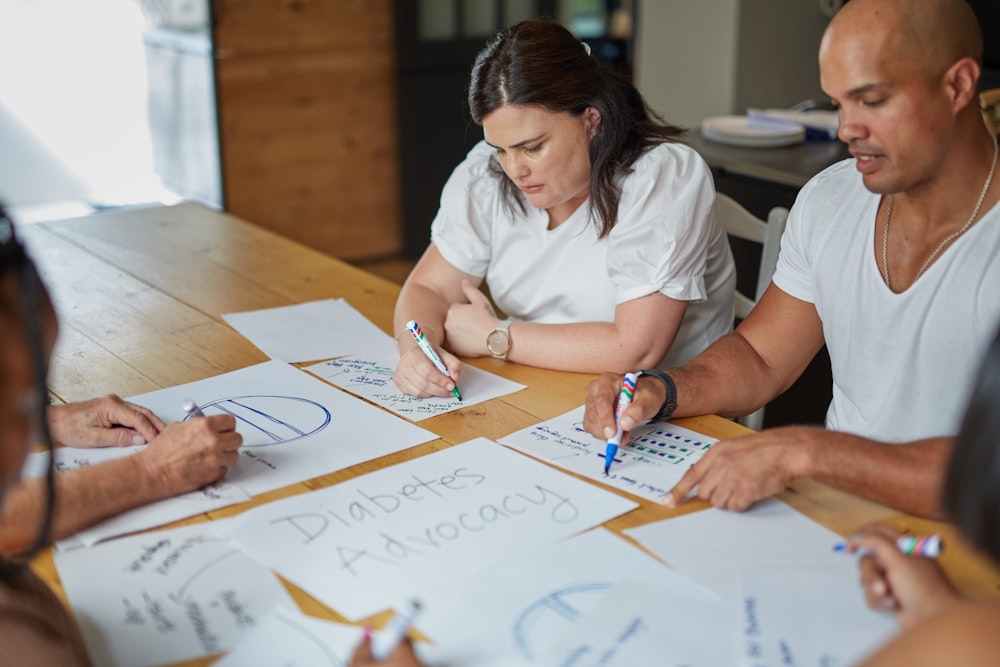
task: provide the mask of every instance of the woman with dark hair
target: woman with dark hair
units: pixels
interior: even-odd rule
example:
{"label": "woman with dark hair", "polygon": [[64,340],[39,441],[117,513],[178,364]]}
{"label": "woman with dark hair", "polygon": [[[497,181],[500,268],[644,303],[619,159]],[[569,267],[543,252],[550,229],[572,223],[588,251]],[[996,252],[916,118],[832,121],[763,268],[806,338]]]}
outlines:
{"label": "woman with dark hair", "polygon": [[[904,632],[864,664],[869,667],[897,665],[960,665],[967,667],[1000,664],[1000,606],[994,602],[975,602],[963,599],[950,585],[934,561],[906,556],[894,545],[899,533],[884,525],[874,525],[867,528],[851,541],[852,547],[870,549],[873,555],[861,559],[862,583],[869,607],[895,612]],[[945,513],[970,543],[991,559],[994,564],[1000,564],[1000,335],[999,331],[985,355],[946,473],[943,500]]]}
{"label": "woman with dark hair", "polygon": [[[429,247],[404,284],[395,312],[395,329],[401,357],[393,379],[402,390],[417,396],[446,396],[454,387],[461,368],[456,356],[492,356],[534,366],[582,372],[625,371],[686,362],[731,328],[735,269],[724,231],[713,215],[715,193],[709,168],[693,150],[675,142],[681,131],[657,118],[634,86],[592,58],[587,47],[556,22],[535,19],[501,30],[479,53],[471,72],[468,100],[473,120],[483,128],[485,140],[474,147],[445,184]],[[406,322],[416,320],[433,346],[440,348],[451,378],[436,370],[406,332]],[[500,320],[479,288],[485,279],[495,303],[510,319]]]}
{"label": "woman with dark hair", "polygon": [[[34,435],[38,433],[51,449],[46,414],[48,399],[45,382],[47,362],[56,338],[57,328],[55,314],[38,274],[15,236],[12,223],[0,208],[0,503],[17,483],[21,469]],[[90,665],[81,636],[74,622],[58,599],[29,569],[24,560],[14,561],[0,556],[0,641],[6,658],[19,665]],[[54,502],[54,481],[51,463],[46,478],[47,497],[43,519],[35,546],[25,557],[30,556],[47,543]]]}

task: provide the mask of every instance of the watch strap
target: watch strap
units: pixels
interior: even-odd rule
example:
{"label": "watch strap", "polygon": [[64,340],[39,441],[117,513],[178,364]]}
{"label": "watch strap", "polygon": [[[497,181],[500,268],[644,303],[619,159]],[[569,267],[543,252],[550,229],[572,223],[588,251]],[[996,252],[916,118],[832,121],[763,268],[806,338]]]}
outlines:
{"label": "watch strap", "polygon": [[654,377],[660,381],[663,385],[665,390],[665,399],[663,404],[657,414],[652,417],[648,423],[669,420],[677,407],[677,395],[676,386],[670,375],[665,372],[658,369],[646,369],[639,372],[639,376],[649,376]]}

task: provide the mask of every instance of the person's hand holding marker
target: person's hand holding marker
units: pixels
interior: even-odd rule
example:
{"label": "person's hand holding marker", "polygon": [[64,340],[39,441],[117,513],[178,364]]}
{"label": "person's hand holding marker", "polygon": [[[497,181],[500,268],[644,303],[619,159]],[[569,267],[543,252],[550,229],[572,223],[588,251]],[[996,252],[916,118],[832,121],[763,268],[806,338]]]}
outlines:
{"label": "person's hand holding marker", "polygon": [[[439,351],[434,348],[421,328],[414,320],[406,322],[406,330],[400,334],[399,342],[401,351],[400,360],[393,375],[393,380],[402,391],[417,397],[446,396],[450,393],[461,401],[461,394],[458,388],[458,382],[461,370],[461,361],[443,349]],[[404,340],[409,340],[409,344],[404,348]]]}

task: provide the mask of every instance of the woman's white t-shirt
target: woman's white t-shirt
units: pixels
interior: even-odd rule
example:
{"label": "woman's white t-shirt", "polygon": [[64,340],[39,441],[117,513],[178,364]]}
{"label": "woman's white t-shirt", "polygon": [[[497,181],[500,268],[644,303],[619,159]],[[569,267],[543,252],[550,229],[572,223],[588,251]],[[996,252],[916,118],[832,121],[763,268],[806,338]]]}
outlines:
{"label": "woman's white t-shirt", "polygon": [[735,267],[725,234],[714,213],[715,190],[710,172],[700,155],[685,145],[665,142],[649,150],[632,165],[632,172],[620,179],[621,194],[617,222],[608,236],[599,239],[596,223],[590,218],[589,199],[564,222],[550,231],[547,212],[525,204],[525,211],[504,204],[495,175],[488,168],[495,151],[483,141],[472,149],[465,160],[456,168],[443,189],[440,208],[432,226],[432,241],[446,260],[461,271],[484,278],[498,307],[514,319],[541,323],[612,322],[616,305],[657,292],[689,303],[677,336],[660,367],[673,367],[687,362],[732,328]]}

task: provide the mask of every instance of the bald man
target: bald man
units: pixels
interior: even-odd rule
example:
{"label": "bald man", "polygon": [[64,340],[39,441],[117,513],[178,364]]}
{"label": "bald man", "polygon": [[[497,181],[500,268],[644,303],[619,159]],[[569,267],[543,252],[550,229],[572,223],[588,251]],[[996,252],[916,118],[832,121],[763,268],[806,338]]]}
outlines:
{"label": "bald man", "polygon": [[[964,0],[851,0],[831,22],[822,39],[819,56],[822,88],[840,108],[840,136],[854,156],[825,170],[803,187],[790,213],[773,282],[746,321],[684,367],[640,378],[632,405],[620,418],[626,430],[647,419],[715,413],[733,417],[751,412],[789,388],[825,342],[831,355],[834,388],[825,427],[783,427],[717,443],[663,500],[673,507],[694,491],[717,507],[740,510],[785,488],[794,479],[808,477],[918,516],[938,516],[942,476],[975,369],[1000,318],[1000,176],[994,178],[998,149],[978,110],[977,85],[981,67],[982,37],[974,14]],[[589,385],[584,427],[598,438],[614,433],[613,407],[621,376],[606,374]]]}

